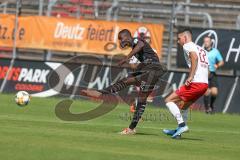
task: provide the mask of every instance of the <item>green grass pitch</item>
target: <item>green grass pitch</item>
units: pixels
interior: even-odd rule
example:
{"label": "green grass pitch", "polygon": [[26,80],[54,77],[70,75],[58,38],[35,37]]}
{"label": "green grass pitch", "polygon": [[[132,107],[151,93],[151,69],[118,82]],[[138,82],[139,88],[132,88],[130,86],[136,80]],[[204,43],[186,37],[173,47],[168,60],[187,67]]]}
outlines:
{"label": "green grass pitch", "polygon": [[[167,110],[148,106],[145,113],[144,121],[140,123],[137,129],[138,134],[130,136],[122,136],[117,133],[122,129],[128,126],[130,122],[127,118],[129,107],[123,104],[119,105],[115,110],[99,118],[83,122],[69,122],[63,121],[57,118],[54,111],[55,105],[62,99],[56,98],[33,98],[28,106],[22,108],[17,106],[14,102],[14,96],[0,94],[0,159],[5,160],[119,160],[166,160],[170,159],[195,160],[219,160],[226,159],[230,160],[239,159],[240,155],[240,115],[229,115],[215,114],[213,116],[198,112],[191,112],[190,116],[191,118],[188,124],[190,128],[190,132],[183,135],[181,140],[174,140],[162,133],[162,128],[173,128],[177,126]],[[74,114],[86,111],[97,105],[93,102],[77,100],[70,109]]]}

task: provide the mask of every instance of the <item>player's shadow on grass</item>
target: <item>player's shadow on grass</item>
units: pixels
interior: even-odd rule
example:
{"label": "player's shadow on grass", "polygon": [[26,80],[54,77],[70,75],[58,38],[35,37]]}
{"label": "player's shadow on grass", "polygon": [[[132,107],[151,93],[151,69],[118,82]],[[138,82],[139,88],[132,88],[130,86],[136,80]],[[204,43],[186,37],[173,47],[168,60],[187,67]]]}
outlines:
{"label": "player's shadow on grass", "polygon": [[155,136],[159,136],[159,134],[148,133],[138,132],[137,131],[136,135],[141,135],[139,136],[144,135],[148,135]]}
{"label": "player's shadow on grass", "polygon": [[[191,138],[183,137],[177,140],[183,140],[196,141],[205,141],[203,139],[197,138]],[[159,137],[160,135],[159,134],[145,133],[139,132],[141,133],[137,132],[139,133],[136,133],[136,135],[144,135],[157,136]],[[170,136],[169,138],[171,138]]]}
{"label": "player's shadow on grass", "polygon": [[203,139],[197,138],[192,138],[182,137],[178,140],[182,140],[186,141],[184,140],[195,141],[205,141]]}

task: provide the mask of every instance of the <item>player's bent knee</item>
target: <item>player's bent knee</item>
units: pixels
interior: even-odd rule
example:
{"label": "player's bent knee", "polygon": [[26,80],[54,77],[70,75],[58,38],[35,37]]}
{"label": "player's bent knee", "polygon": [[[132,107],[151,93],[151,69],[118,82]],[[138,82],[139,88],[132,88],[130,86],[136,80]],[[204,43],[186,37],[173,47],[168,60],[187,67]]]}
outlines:
{"label": "player's bent knee", "polygon": [[165,100],[165,103],[173,102],[174,101],[170,98],[172,97],[169,97],[165,98],[164,102]]}
{"label": "player's bent knee", "polygon": [[217,96],[219,94],[216,92],[212,92],[211,96],[212,95],[213,96]]}
{"label": "player's bent knee", "polygon": [[164,102],[165,100],[165,103],[167,103],[169,102],[168,98],[165,98]]}
{"label": "player's bent knee", "polygon": [[211,89],[211,95],[213,96],[217,96],[218,92],[218,89],[214,87],[214,88]]}
{"label": "player's bent knee", "polygon": [[168,96],[165,100],[165,103],[172,102],[177,102],[181,100],[179,96],[174,92]]}

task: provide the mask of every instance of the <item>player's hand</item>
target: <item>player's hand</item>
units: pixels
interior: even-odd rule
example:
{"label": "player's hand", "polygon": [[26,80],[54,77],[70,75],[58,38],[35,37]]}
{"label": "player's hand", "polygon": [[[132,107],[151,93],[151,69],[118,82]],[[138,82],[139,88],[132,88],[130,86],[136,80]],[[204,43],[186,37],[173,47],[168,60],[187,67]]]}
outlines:
{"label": "player's hand", "polygon": [[119,67],[120,66],[121,66],[128,61],[127,60],[126,58],[123,59],[118,62]]}
{"label": "player's hand", "polygon": [[192,77],[188,77],[185,83],[186,86],[189,86],[191,83],[193,79]]}
{"label": "player's hand", "polygon": [[218,69],[218,65],[216,64],[214,65],[215,69]]}

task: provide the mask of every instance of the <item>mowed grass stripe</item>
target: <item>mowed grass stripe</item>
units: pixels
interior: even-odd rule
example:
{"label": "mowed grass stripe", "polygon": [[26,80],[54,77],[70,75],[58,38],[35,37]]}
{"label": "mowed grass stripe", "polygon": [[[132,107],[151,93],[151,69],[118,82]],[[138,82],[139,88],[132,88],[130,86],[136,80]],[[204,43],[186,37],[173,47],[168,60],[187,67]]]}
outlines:
{"label": "mowed grass stripe", "polygon": [[[138,127],[138,134],[133,136],[122,136],[117,134],[122,128],[128,126],[129,121],[121,120],[118,115],[128,112],[128,106],[121,104],[113,111],[99,118],[84,122],[68,122],[60,120],[55,116],[54,107],[61,99],[55,98],[33,98],[31,102],[27,107],[21,108],[15,105],[11,95],[0,95],[0,99],[1,103],[0,108],[0,153],[1,159],[32,160],[53,160],[57,159],[70,160],[78,159],[83,160],[105,160],[112,159],[116,160],[125,159],[129,160],[168,159],[202,159],[219,159],[239,159],[240,141],[239,135],[240,131],[239,127],[240,117],[237,115],[227,115],[217,114],[213,116],[205,115],[204,113],[196,112],[191,113],[192,118],[189,122],[190,129],[190,133],[184,134],[182,140],[174,140],[169,137],[162,134],[162,128],[171,127],[176,127],[174,119],[159,121],[145,121],[140,123]],[[89,110],[97,105],[95,102],[83,101],[74,101],[71,111],[76,112],[81,112]],[[168,110],[151,107],[147,107],[146,113],[162,113],[167,114]]]}

